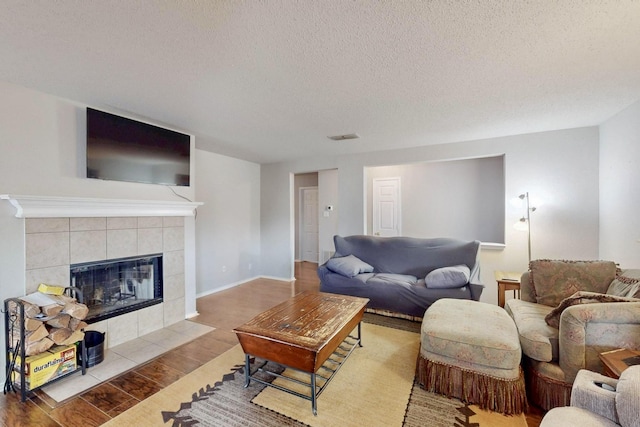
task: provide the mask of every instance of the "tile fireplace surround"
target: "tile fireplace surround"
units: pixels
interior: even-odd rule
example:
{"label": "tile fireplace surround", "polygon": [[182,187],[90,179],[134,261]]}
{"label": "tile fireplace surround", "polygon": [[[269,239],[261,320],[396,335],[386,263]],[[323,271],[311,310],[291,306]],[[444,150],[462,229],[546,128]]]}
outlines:
{"label": "tile fireplace surround", "polygon": [[163,302],[159,304],[92,324],[86,329],[106,332],[105,348],[114,347],[185,320],[185,217],[192,216],[195,209],[200,203],[44,197],[0,195],[0,199],[9,200],[16,208],[16,217],[24,218],[25,244],[25,293],[35,292],[39,283],[68,285],[70,281],[70,265],[72,264],[159,253],[163,253]]}

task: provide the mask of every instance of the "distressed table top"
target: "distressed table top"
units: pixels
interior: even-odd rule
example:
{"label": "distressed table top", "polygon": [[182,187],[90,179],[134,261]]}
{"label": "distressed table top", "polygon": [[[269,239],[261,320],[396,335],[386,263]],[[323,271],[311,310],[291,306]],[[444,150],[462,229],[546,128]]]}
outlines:
{"label": "distressed table top", "polygon": [[276,306],[258,315],[254,319],[233,330],[237,335],[245,353],[260,357],[313,373],[357,325],[362,318],[368,299],[334,294],[315,292],[303,292]]}

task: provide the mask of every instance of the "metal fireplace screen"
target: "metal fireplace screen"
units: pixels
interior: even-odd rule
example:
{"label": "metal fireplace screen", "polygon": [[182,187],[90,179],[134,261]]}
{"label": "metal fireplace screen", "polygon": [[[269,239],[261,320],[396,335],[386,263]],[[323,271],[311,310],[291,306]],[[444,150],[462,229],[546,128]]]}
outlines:
{"label": "metal fireplace screen", "polygon": [[155,254],[141,257],[114,259],[103,261],[71,265],[71,286],[78,288],[82,291],[83,301],[89,308],[89,314],[86,319],[87,323],[92,323],[144,308],[162,302],[162,254]]}

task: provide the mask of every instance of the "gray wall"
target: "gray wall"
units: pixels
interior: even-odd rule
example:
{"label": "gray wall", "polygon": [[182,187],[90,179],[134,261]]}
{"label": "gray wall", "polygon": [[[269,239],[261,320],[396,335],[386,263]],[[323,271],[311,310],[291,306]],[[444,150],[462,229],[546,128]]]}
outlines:
{"label": "gray wall", "polygon": [[[365,206],[365,167],[478,157],[505,156],[505,200],[527,191],[534,197],[546,201],[532,216],[532,258],[598,259],[598,236],[599,210],[598,183],[598,165],[599,161],[598,128],[589,127],[466,142],[426,146],[415,148],[337,157],[307,159],[263,165],[261,169],[262,207],[261,222],[262,272],[268,276],[285,278],[292,277],[293,243],[291,205],[291,174],[305,171],[338,168],[338,233],[342,235],[366,233]],[[482,280],[487,286],[481,300],[494,303],[498,300],[493,270],[525,271],[527,267],[526,234],[510,227],[522,216],[522,210],[506,203],[505,208],[505,247],[501,250],[482,249]]]}
{"label": "gray wall", "polygon": [[638,101],[603,124],[600,129],[600,258],[617,261],[624,268],[640,268],[640,168],[638,164],[640,157],[640,101]]}
{"label": "gray wall", "polygon": [[196,161],[198,187],[196,193],[196,200],[205,203],[198,210],[196,221],[196,250],[198,262],[196,268],[196,288],[198,296],[204,295],[230,287],[260,275],[260,165],[204,151],[197,150]]}
{"label": "gray wall", "polygon": [[[332,254],[334,249],[333,240],[333,236],[338,233],[338,228],[340,213],[338,202],[338,197],[339,193],[338,188],[339,182],[338,169],[319,171],[319,209],[320,213],[319,226],[319,238],[320,262],[325,262]],[[333,210],[330,211],[325,208],[330,205],[333,206]]]}
{"label": "gray wall", "polygon": [[372,234],[373,180],[377,178],[401,177],[401,215],[402,235],[416,237],[448,237],[504,244],[505,232],[504,156],[482,158],[434,162],[413,163],[404,165],[366,168],[367,184],[367,233]]}

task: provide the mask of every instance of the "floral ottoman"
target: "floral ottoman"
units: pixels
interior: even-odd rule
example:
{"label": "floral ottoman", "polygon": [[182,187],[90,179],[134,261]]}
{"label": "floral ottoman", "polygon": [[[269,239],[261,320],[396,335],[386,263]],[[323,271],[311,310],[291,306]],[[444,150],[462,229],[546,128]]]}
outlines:
{"label": "floral ottoman", "polygon": [[521,350],[517,329],[511,317],[501,308],[495,305],[474,301],[451,299],[442,299],[437,301],[428,308],[423,319],[421,330],[421,347],[417,365],[417,377],[421,386],[426,390],[457,398],[467,403],[476,404],[482,408],[507,414],[517,414],[526,410],[527,404],[523,372],[520,366]]}

